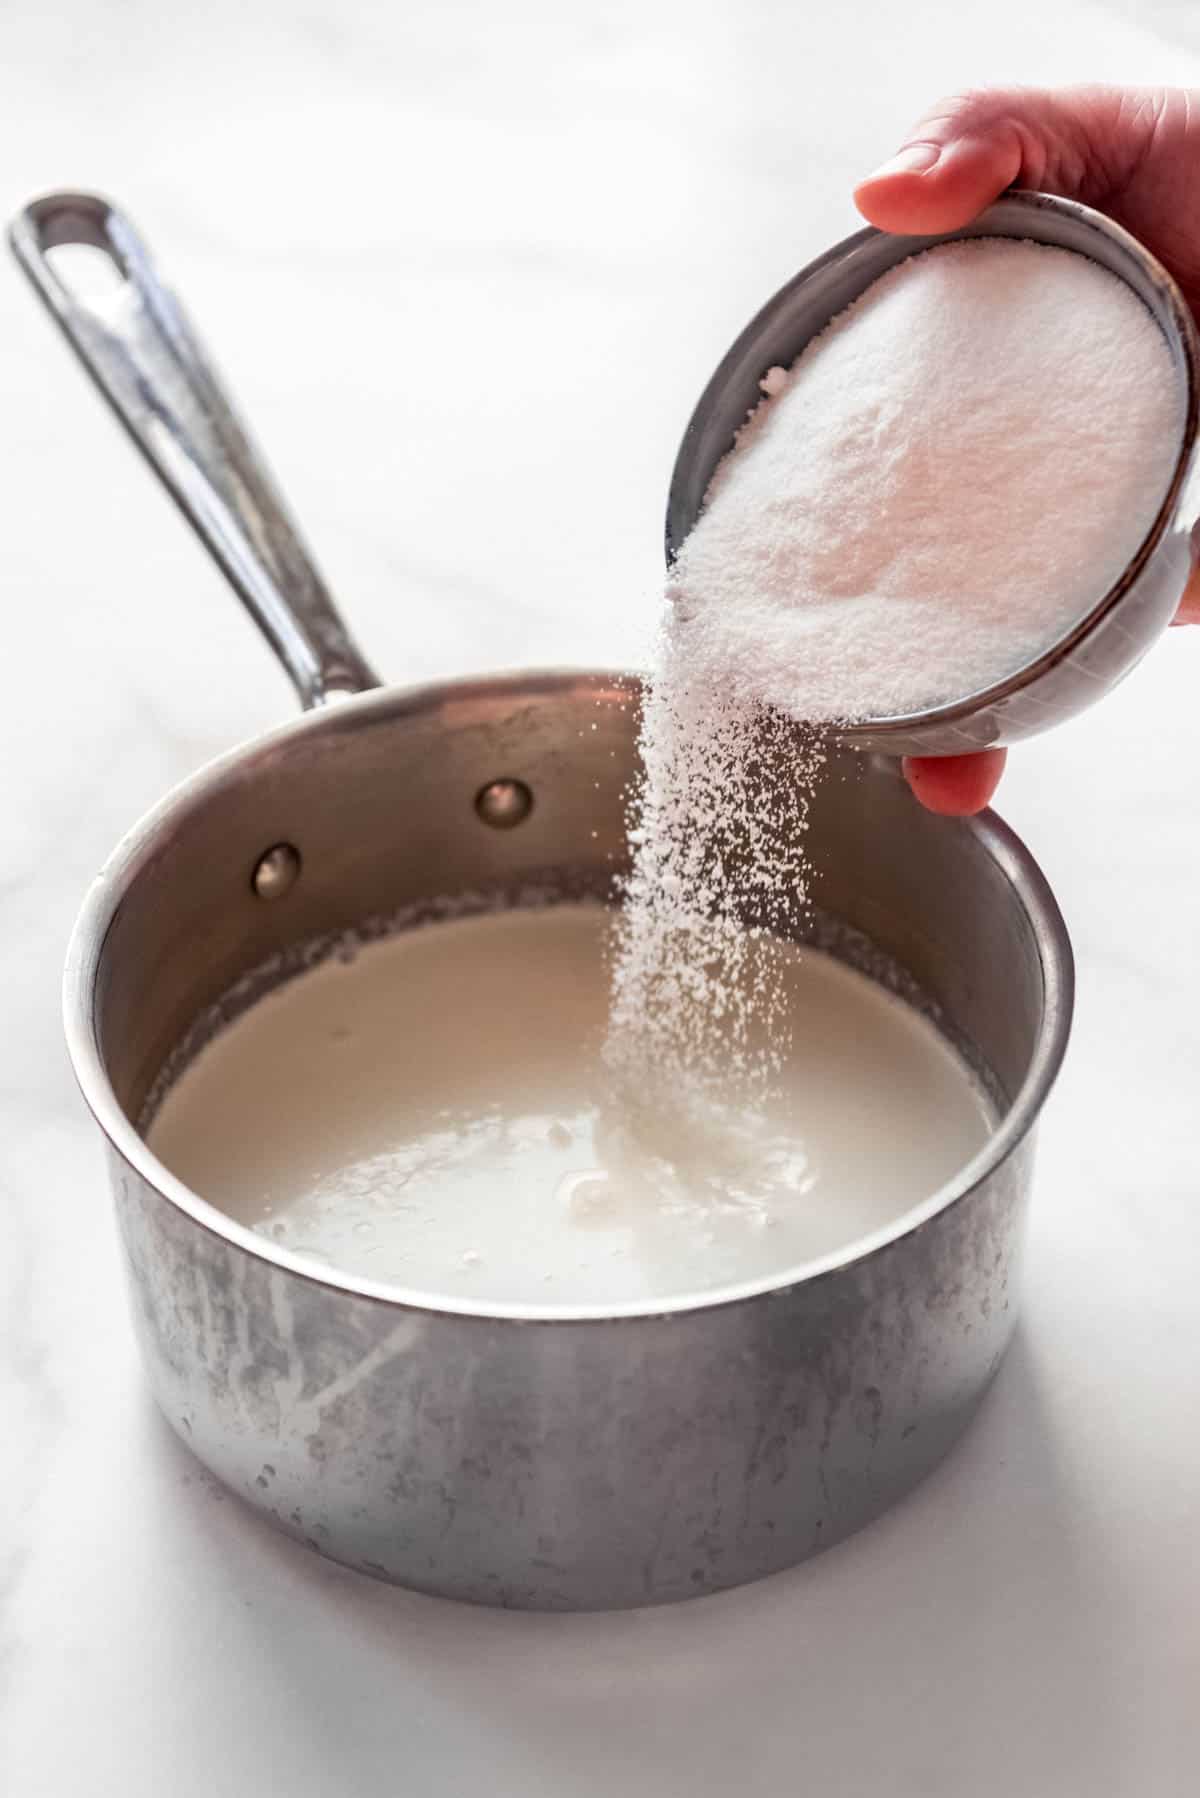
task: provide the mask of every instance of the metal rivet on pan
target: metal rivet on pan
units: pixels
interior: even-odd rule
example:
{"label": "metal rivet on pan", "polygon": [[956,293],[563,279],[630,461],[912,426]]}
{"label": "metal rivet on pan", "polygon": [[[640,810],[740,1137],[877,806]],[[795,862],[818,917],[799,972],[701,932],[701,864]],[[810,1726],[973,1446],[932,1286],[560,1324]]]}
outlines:
{"label": "metal rivet on pan", "polygon": [[260,899],[273,900],[283,896],[292,888],[300,872],[301,860],[299,853],[290,843],[278,843],[265,852],[257,863],[252,876],[253,890]]}
{"label": "metal rivet on pan", "polygon": [[533,796],[528,786],[516,779],[503,778],[492,781],[479,790],[475,799],[475,809],[482,821],[495,829],[510,829],[520,824],[532,812]]}

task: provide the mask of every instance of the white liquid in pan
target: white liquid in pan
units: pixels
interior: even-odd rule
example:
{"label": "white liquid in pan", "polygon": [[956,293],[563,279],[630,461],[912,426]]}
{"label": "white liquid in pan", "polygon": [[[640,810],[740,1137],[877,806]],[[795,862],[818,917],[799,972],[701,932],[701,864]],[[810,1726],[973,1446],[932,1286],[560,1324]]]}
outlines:
{"label": "white liquid in pan", "polygon": [[150,1147],[182,1181],[237,1219],[321,1263],[432,1293],[533,1304],[628,1302],[692,1293],[780,1272],[889,1223],[950,1180],[981,1147],[991,1128],[991,1109],[971,1076],[928,1021],[862,976],[813,949],[789,954],[788,982],[795,1037],[776,1097],[760,1119],[699,1130],[661,1120],[635,1142],[607,1095],[599,1054],[607,1015],[606,913],[598,906],[572,904],[430,924],[362,949],[350,964],[333,959],[260,1001],[205,1048],[169,1093],[150,1131]]}

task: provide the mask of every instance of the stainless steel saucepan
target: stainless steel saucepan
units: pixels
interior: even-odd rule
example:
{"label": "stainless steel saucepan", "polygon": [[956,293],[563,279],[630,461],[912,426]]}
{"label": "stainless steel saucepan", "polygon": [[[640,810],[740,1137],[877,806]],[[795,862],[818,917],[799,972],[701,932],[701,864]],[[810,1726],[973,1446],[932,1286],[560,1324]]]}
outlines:
{"label": "stainless steel saucepan", "polygon": [[[1057,907],[1029,854],[995,816],[949,822],[919,810],[890,762],[833,752],[811,815],[817,908],[849,955],[881,953],[909,973],[949,1032],[993,1074],[1003,1121],[977,1162],[900,1222],[835,1256],[728,1290],[648,1305],[588,1307],[477,1304],[321,1270],[229,1219],[157,1162],[135,1127],[157,1078],[190,1027],[254,970],[316,937],[456,893],[609,892],[626,855],[622,794],[637,764],[631,684],[601,673],[528,673],[413,689],[377,689],[188,325],[125,218],[97,197],[55,194],[31,205],[12,227],[16,254],[121,419],[223,567],[293,679],[308,714],[200,771],[131,831],[90,889],[70,947],[65,986],[66,1031],[79,1082],[105,1138],[139,1341],[155,1396],[171,1425],[220,1479],[282,1529],[362,1571],[458,1599],[534,1608],[600,1608],[670,1600],[734,1585],[787,1566],[864,1524],[928,1472],[962,1431],[996,1370],[1011,1333],[1035,1122],[1065,1051],[1072,1003],[1071,951]],[[90,302],[55,265],[54,248],[78,243],[106,253],[121,281],[114,295]]]}

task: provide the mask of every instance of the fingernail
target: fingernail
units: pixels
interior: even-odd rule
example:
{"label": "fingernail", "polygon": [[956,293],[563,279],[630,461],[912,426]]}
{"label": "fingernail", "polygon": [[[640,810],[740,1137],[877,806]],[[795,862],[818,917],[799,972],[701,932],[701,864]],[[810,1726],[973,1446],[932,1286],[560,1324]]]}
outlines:
{"label": "fingernail", "polygon": [[904,147],[896,155],[876,169],[867,179],[872,181],[900,174],[922,174],[932,168],[939,159],[940,147],[930,143],[916,143]]}

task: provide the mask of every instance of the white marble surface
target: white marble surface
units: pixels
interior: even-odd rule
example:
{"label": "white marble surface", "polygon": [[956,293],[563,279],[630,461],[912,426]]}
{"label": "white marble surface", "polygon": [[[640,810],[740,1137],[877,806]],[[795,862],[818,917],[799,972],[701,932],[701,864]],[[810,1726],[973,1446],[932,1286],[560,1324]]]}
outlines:
{"label": "white marble surface", "polygon": [[[893,1516],[793,1575],[668,1612],[571,1620],[476,1613],[373,1585],[276,1538],[203,1478],[153,1415],[134,1361],[97,1146],[68,1074],[56,1010],[62,948],[84,882],[135,815],[203,759],[287,713],[290,696],[231,600],[115,432],[11,271],[0,269],[4,805],[0,825],[0,1791],[22,1798],[236,1798],[248,1793],[574,1796],[810,1792],[842,1798],[1171,1798],[1196,1790],[1200,1755],[1200,1152],[1195,1123],[1200,1074],[1199,634],[1176,633],[1102,711],[1017,757],[1001,807],[1042,858],[1075,933],[1080,980],[1075,1044],[1044,1129],[1022,1330],[981,1418],[956,1456]],[[610,0],[605,4],[179,0],[8,0],[0,15],[1,208],[55,184],[99,185],[123,199],[156,244],[257,424],[366,646],[396,679],[552,659],[615,663],[635,656],[655,584],[665,479],[685,413],[731,334],[780,279],[852,224],[847,185],[937,91],[986,77],[1198,79],[1200,32],[1182,0],[1107,5],[869,0]]]}

